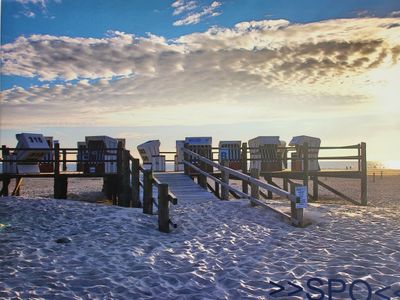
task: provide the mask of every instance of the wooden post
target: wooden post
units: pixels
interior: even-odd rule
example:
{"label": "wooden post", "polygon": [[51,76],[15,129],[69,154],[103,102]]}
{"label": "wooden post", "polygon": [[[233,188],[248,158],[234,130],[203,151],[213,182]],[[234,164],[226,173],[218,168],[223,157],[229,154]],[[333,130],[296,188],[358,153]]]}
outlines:
{"label": "wooden post", "polygon": [[[2,182],[2,188],[0,194],[0,196],[8,196],[9,194],[9,185],[11,181],[10,177],[6,176],[4,176]],[[9,159],[8,155],[10,154],[9,150],[6,145],[2,145],[2,158],[4,159],[7,157]],[[4,169],[4,161],[3,163],[3,171]],[[10,164],[10,162],[7,162],[7,164]]]}
{"label": "wooden post", "polygon": [[220,192],[220,184],[217,182],[215,182],[215,195],[220,199],[221,199]]}
{"label": "wooden post", "polygon": [[[248,173],[248,169],[247,164],[248,164],[247,155],[247,143],[242,143],[241,156],[241,165],[242,173],[246,174]],[[248,184],[247,182],[242,180],[242,192],[248,194]]]}
{"label": "wooden post", "polygon": [[169,233],[169,209],[168,188],[168,184],[160,184],[158,187],[158,217],[159,231],[167,233]]}
{"label": "wooden post", "polygon": [[[291,203],[291,221],[292,225],[300,227],[304,226],[304,213],[302,208],[296,208],[296,203],[292,202]],[[291,182],[290,186],[290,190],[291,194],[295,195],[295,187],[300,184],[298,184]]]}
{"label": "wooden post", "polygon": [[318,192],[319,192],[318,187],[318,176],[313,176],[313,199],[314,201],[318,200],[319,195]]}
{"label": "wooden post", "polygon": [[284,177],[286,178],[283,178],[283,188],[285,191],[289,191],[288,184],[288,178]]}
{"label": "wooden post", "polygon": [[361,145],[361,204],[364,206],[368,205],[367,204],[367,162],[366,147],[366,143],[362,142]]}
{"label": "wooden post", "polygon": [[[221,186],[221,200],[229,200],[229,189],[224,186]],[[222,168],[221,173],[221,179],[223,183],[229,184],[229,173],[223,170]],[[229,164],[230,163],[226,160],[225,160],[221,162],[221,164],[222,166],[227,167]]]}
{"label": "wooden post", "polygon": [[375,182],[375,172],[373,172],[373,182]]}
{"label": "wooden post", "polygon": [[309,169],[309,150],[308,143],[304,143],[303,146],[303,184],[304,186],[308,187]]}
{"label": "wooden post", "polygon": [[381,171],[380,176],[381,179],[383,179],[383,171]]}
{"label": "wooden post", "polygon": [[56,176],[60,174],[60,147],[59,143],[55,143],[54,146],[54,161],[55,159],[54,166],[54,173]]}
{"label": "wooden post", "polygon": [[[273,198],[273,194],[272,192],[268,190],[267,193],[267,199],[271,199]],[[267,177],[267,183],[272,185],[273,183],[272,179],[271,177]]]}
{"label": "wooden post", "polygon": [[[251,197],[258,199],[259,199],[259,186],[254,183],[252,183],[251,186]],[[251,169],[250,170],[250,176],[256,179],[259,179],[259,173],[260,175],[259,169],[253,168]],[[255,206],[255,203],[251,202],[251,206]]]}
{"label": "wooden post", "polygon": [[[190,161],[190,157],[189,154],[187,154],[184,150],[184,161],[188,162]],[[185,164],[184,165],[184,173],[185,175],[189,175],[189,166]],[[184,143],[184,149],[188,149],[188,143]]]}
{"label": "wooden post", "polygon": [[153,177],[152,170],[144,170],[143,173],[143,213],[148,214],[152,214],[153,212],[153,188],[152,190],[153,182]]}
{"label": "wooden post", "polygon": [[[198,184],[203,188],[207,189],[207,177],[204,175],[200,173],[198,175]],[[199,161],[199,167],[201,171],[207,172],[207,167],[206,163],[200,160]],[[204,149],[198,149],[200,150],[199,153],[201,156],[206,157]]]}
{"label": "wooden post", "polygon": [[54,198],[57,199],[65,199],[67,198],[68,178],[69,177],[60,175],[60,147],[59,143],[55,143],[54,148],[54,157],[55,161],[54,166]]}
{"label": "wooden post", "polygon": [[2,188],[0,194],[0,196],[9,196],[9,185],[11,181],[10,177],[8,176],[4,176],[2,182]]}
{"label": "wooden post", "polygon": [[130,152],[127,150],[122,149],[121,154],[121,170],[119,178],[120,182],[119,196],[118,203],[119,206],[130,207],[131,197],[130,179],[130,175],[129,162]]}
{"label": "wooden post", "polygon": [[132,196],[132,206],[138,208],[143,207],[141,206],[140,197],[140,178],[139,171],[140,173],[139,166],[140,164],[139,159],[133,159],[131,162],[131,172],[132,172],[131,176]]}
{"label": "wooden post", "polygon": [[64,175],[57,175],[59,176],[55,176],[54,183],[54,198],[57,199],[67,199],[68,178],[68,177]]}
{"label": "wooden post", "polygon": [[67,153],[65,149],[63,149],[62,152],[62,169],[64,172],[67,171],[67,161],[66,163],[67,157]]}

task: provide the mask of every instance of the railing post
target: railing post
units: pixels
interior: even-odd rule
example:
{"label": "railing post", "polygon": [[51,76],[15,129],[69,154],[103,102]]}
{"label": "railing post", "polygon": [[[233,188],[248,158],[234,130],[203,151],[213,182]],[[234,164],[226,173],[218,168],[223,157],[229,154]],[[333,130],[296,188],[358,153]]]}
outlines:
{"label": "railing post", "polygon": [[[304,225],[304,209],[302,208],[296,208],[296,203],[292,201],[291,202],[291,224],[297,227],[303,227]],[[301,185],[291,182],[290,185],[290,190],[291,194],[295,195],[295,190],[296,186],[300,186]]]}
{"label": "railing post", "polygon": [[[188,149],[188,143],[184,143],[184,161],[189,162],[190,162],[190,157],[185,150],[186,149]],[[186,164],[184,164],[184,173],[185,175],[189,175],[189,166]]]}
{"label": "railing post", "polygon": [[64,172],[67,171],[67,161],[66,163],[67,158],[67,154],[66,149],[63,149],[62,152],[62,169]]}
{"label": "railing post", "polygon": [[140,173],[139,166],[139,159],[133,159],[131,162],[131,170],[132,174],[131,175],[132,195],[132,206],[137,208],[141,208],[140,195],[140,176],[139,171]]}
{"label": "railing post", "polygon": [[66,199],[67,197],[68,178],[69,177],[60,175],[60,147],[59,143],[55,143],[54,148],[55,157],[54,178],[54,198],[57,199]]}
{"label": "railing post", "polygon": [[167,233],[169,233],[169,209],[168,188],[168,184],[159,184],[158,189],[158,217],[159,231]]}
{"label": "railing post", "polygon": [[[307,187],[307,191],[308,190],[309,172],[309,146],[307,142],[306,141],[303,145],[303,151],[304,155],[303,160],[303,186]],[[307,196],[308,198],[308,195]]]}
{"label": "railing post", "polygon": [[[247,163],[248,165],[247,154],[247,143],[242,143],[241,156],[241,165],[242,173],[247,174],[248,172]],[[248,184],[247,182],[242,180],[242,192],[248,194]]]}
{"label": "railing post", "polygon": [[361,205],[366,206],[367,204],[367,159],[366,148],[366,144],[367,143],[363,142],[361,144]]}
{"label": "railing post", "polygon": [[55,175],[59,175],[60,173],[60,147],[59,143],[55,143],[54,146],[54,160],[55,158],[54,167],[54,173]]}
{"label": "railing post", "polygon": [[[258,199],[259,199],[259,187],[257,184],[253,183],[251,183],[251,197]],[[251,168],[250,171],[250,176],[256,179],[259,179],[259,173],[260,175],[259,169],[255,168]],[[255,203],[251,201],[250,200],[251,206],[255,206]]]}
{"label": "railing post", "polygon": [[[229,189],[222,185],[221,186],[221,200],[229,200]],[[221,171],[221,179],[223,183],[229,184],[229,173],[227,172],[222,168]],[[220,163],[223,167],[227,167],[229,164],[230,163],[226,160],[224,160]]]}
{"label": "railing post", "polygon": [[153,212],[153,188],[152,190],[153,182],[153,177],[152,170],[143,170],[143,213],[148,214],[152,214]]}
{"label": "railing post", "polygon": [[[198,184],[203,188],[207,189],[207,177],[204,175],[200,173],[198,175]],[[205,172],[207,171],[207,167],[206,163],[201,160],[199,160],[199,166],[200,170],[204,171]],[[201,156],[205,157],[204,153],[204,149],[199,149],[200,151],[199,150]]]}
{"label": "railing post", "polygon": [[318,186],[319,188],[318,181],[318,176],[314,176],[312,177],[313,181],[313,199],[314,201],[318,200],[319,195],[318,191],[319,193]]}

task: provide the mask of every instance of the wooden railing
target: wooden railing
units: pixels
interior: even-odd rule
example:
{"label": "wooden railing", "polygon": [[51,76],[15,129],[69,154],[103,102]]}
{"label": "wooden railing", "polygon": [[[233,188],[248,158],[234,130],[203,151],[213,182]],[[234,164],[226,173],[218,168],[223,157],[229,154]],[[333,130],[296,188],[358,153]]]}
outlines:
{"label": "wooden railing", "polygon": [[[253,177],[233,169],[226,166],[226,162],[222,164],[216,163],[209,159],[186,148],[185,147],[184,152],[185,157],[183,162],[188,168],[192,168],[199,173],[198,178],[198,184],[204,188],[207,188],[207,178],[209,178],[220,185],[221,185],[221,199],[226,200],[229,198],[229,191],[230,191],[244,198],[248,198],[253,205],[260,205],[273,211],[286,220],[290,221],[292,225],[301,227],[305,225],[304,214],[303,208],[296,208],[296,203],[299,203],[300,199],[294,195],[294,185],[292,194],[275,186],[269,184],[258,179],[256,174],[253,174]],[[270,206],[258,198],[258,188],[262,188],[289,200],[291,204],[291,214],[289,215],[281,211]],[[244,182],[245,182],[251,186],[251,195],[237,189],[229,185],[229,179],[231,176]],[[206,165],[216,168],[221,171],[221,180],[206,171],[207,170]],[[189,157],[194,157],[201,162],[198,167],[190,161]]]}
{"label": "wooden railing", "polygon": [[[140,165],[139,160],[130,156],[131,166],[131,172],[132,200],[134,207],[142,207],[145,214],[153,214],[153,207],[156,206],[158,210],[158,219],[159,231],[169,233],[171,224],[175,229],[177,225],[171,221],[169,214],[169,205],[170,201],[173,205],[177,205],[177,198],[169,189],[168,184],[162,183],[153,176],[153,171],[150,169],[145,169]],[[153,186],[157,188],[157,202],[153,195]],[[143,205],[140,201],[140,187],[142,187],[142,193]],[[142,173],[142,181],[140,181],[140,173]]]}

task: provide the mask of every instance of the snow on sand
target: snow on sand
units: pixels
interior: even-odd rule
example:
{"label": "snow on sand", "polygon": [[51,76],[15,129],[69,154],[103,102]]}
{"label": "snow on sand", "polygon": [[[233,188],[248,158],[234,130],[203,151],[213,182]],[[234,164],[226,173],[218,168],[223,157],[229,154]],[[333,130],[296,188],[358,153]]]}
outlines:
{"label": "snow on sand", "polygon": [[[349,284],[356,279],[362,279],[369,283],[373,290],[393,285],[385,294],[393,296],[393,292],[400,289],[400,215],[396,211],[371,207],[363,208],[348,205],[328,204],[314,204],[308,211],[308,217],[314,220],[314,224],[304,229],[291,227],[276,218],[274,214],[260,207],[251,208],[246,200],[208,202],[200,200],[189,203],[180,202],[172,210],[171,215],[179,227],[168,234],[157,232],[157,216],[143,215],[140,209],[125,208],[77,201],[46,199],[38,197],[0,197],[0,261],[0,298],[63,299],[121,298],[126,299],[222,299],[257,298],[303,299],[308,291],[307,280],[315,276],[325,281],[321,288],[327,293],[327,279],[340,278],[348,284],[344,293],[335,294],[335,299],[349,299]],[[287,292],[294,289],[286,281],[301,285],[306,291],[291,297],[287,297]],[[285,285],[286,291],[269,296],[275,288],[270,281]],[[355,299],[366,299],[365,288],[354,288]]]}

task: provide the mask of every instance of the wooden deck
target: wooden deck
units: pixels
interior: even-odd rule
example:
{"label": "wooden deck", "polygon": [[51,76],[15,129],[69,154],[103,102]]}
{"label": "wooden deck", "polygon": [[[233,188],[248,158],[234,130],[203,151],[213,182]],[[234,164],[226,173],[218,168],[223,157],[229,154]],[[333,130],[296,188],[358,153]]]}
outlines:
{"label": "wooden deck", "polygon": [[212,200],[219,200],[215,195],[201,187],[188,176],[181,172],[176,172],[172,173],[154,173],[154,177],[158,179],[162,183],[168,184],[170,189],[176,196],[180,201],[195,201],[201,200],[205,201]]}

